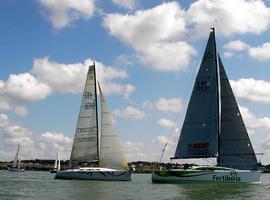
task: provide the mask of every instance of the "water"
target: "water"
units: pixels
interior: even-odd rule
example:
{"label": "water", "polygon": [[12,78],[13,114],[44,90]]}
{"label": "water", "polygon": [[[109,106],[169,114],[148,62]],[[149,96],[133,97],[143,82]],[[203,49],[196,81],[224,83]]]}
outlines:
{"label": "water", "polygon": [[103,200],[107,199],[112,200],[146,200],[150,199],[165,200],[175,200],[179,199],[183,200],[187,199],[192,200],[212,200],[216,199],[223,200],[246,200],[250,199],[253,200],[270,199],[270,174],[262,174],[261,180],[262,184],[220,184],[216,183],[210,184],[151,184],[151,174],[134,174],[134,178],[132,182],[114,182],[92,181],[58,180],[54,180],[54,174],[50,174],[49,172],[22,172],[20,173],[4,171],[0,171],[0,200],[10,200],[17,199],[21,200],[28,199],[42,200],[44,199],[53,200],[70,199],[68,200],[76,199]]}

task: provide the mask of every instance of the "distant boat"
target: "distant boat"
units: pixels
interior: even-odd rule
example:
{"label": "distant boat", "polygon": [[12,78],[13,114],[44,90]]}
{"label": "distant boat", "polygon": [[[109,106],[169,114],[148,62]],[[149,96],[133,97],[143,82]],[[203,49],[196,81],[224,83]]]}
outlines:
{"label": "distant boat", "polygon": [[[91,180],[120,181],[129,181],[132,179],[132,175],[129,170],[123,154],[117,134],[114,130],[110,114],[107,110],[105,100],[100,85],[99,86],[101,106],[101,126],[100,135],[99,137],[98,124],[98,116],[96,84],[95,62],[94,65],[89,67],[82,99],[79,115],[70,158],[73,168],[63,171],[57,171],[55,178],[58,179],[68,179]],[[95,167],[90,166],[84,167],[89,163],[97,163]]]}
{"label": "distant boat", "polygon": [[14,160],[12,164],[12,167],[8,168],[8,171],[13,172],[21,172],[25,170],[20,168],[19,152],[20,148],[20,143],[17,148],[17,152],[16,152]]}
{"label": "distant boat", "polygon": [[258,169],[258,162],[251,143],[235,98],[220,57],[216,54],[215,32],[214,27],[210,34],[201,64],[197,75],[181,132],[176,150],[175,155],[172,159],[203,158],[217,157],[217,166],[201,166],[188,169],[156,170],[152,172],[152,181],[158,183],[178,183],[194,181],[195,182],[210,182],[249,183],[260,182],[260,172]]}
{"label": "distant boat", "polygon": [[57,173],[58,170],[59,172],[61,168],[60,163],[60,155],[58,150],[58,146],[57,148],[57,154],[56,159],[54,165],[54,167],[51,171],[50,169],[50,173]]}

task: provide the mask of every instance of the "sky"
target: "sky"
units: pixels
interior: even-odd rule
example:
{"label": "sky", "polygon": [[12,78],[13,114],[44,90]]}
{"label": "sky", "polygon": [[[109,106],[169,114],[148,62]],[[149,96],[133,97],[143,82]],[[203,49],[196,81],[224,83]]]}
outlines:
{"label": "sky", "polygon": [[3,0],[0,5],[0,161],[11,161],[14,157],[17,145],[21,144],[21,159],[55,159],[58,144],[62,160],[69,158],[81,100],[82,92],[88,66],[96,62],[97,78],[101,85],[126,157],[128,161],[159,161],[164,145],[169,142],[162,161],[167,161],[173,156],[194,82],[211,27],[216,27],[216,36],[217,50],[221,57],[239,106],[253,145],[257,153],[265,153],[257,157],[264,164],[270,164],[270,0],[251,0],[200,0],[196,1],[124,0]]}

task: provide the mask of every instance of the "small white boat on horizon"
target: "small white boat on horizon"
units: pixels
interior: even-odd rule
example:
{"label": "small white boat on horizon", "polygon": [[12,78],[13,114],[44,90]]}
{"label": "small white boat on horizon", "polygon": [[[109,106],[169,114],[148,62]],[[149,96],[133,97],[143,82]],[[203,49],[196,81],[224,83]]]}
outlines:
{"label": "small white boat on horizon", "polygon": [[20,144],[18,144],[17,151],[15,155],[15,157],[11,167],[7,169],[9,170],[7,171],[14,172],[22,172],[25,170],[20,168],[19,152],[20,148]]}
{"label": "small white boat on horizon", "polygon": [[61,163],[60,156],[58,146],[57,147],[57,152],[56,159],[54,165],[54,167],[51,171],[50,169],[50,173],[56,173],[61,170],[61,168],[60,161]]}

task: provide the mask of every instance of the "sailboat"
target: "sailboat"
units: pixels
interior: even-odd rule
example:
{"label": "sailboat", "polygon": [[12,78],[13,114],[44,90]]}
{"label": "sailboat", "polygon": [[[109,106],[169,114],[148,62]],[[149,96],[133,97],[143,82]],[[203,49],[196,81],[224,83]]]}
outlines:
{"label": "sailboat", "polygon": [[12,164],[12,167],[8,168],[8,171],[13,172],[20,172],[25,170],[20,168],[19,152],[20,148],[20,143],[17,148],[17,152],[16,152],[14,160]]}
{"label": "sailboat", "polygon": [[176,150],[173,159],[188,159],[211,158],[216,158],[217,164],[213,166],[199,166],[188,169],[154,170],[152,173],[152,181],[156,183],[180,183],[193,181],[198,182],[254,183],[260,182],[260,171],[258,170],[257,159],[251,143],[243,120],[223,65],[220,57],[217,55],[215,37],[215,29],[212,28],[198,73],[195,82],[187,110]]}
{"label": "sailboat", "polygon": [[[72,164],[72,168],[64,171],[57,171],[55,178],[58,179],[68,179],[91,180],[120,181],[130,181],[132,178],[132,174],[129,170],[123,154],[118,136],[114,129],[111,116],[107,109],[104,95],[99,84],[98,85],[100,94],[101,112],[101,126],[100,135],[99,137],[98,124],[98,116],[96,82],[95,62],[94,65],[90,66],[88,71],[84,90],[75,134],[70,159]],[[86,167],[85,165],[91,165]],[[90,166],[92,165],[98,165],[96,166]]]}
{"label": "sailboat", "polygon": [[50,169],[50,173],[57,173],[55,172],[60,171],[61,168],[60,163],[60,155],[58,149],[58,145],[57,147],[57,154],[56,159],[54,165],[54,167],[51,171]]}

